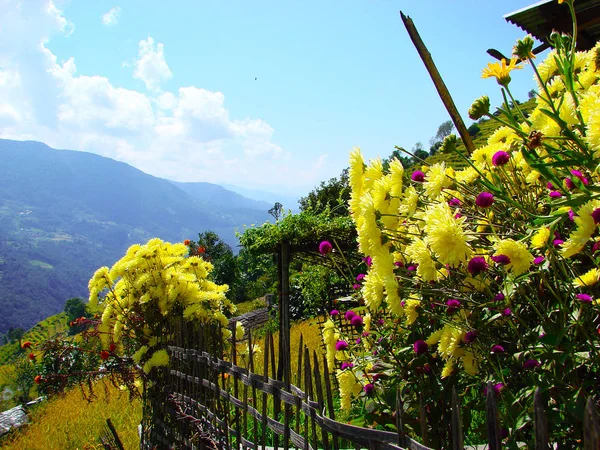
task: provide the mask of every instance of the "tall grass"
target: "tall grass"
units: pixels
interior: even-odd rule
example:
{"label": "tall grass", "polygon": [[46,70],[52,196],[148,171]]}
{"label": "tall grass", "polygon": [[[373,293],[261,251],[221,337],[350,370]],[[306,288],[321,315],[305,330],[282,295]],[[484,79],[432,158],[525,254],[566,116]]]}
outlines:
{"label": "tall grass", "polygon": [[126,449],[139,449],[139,441],[137,430],[142,414],[141,403],[138,399],[130,403],[128,394],[109,384],[99,383],[95,384],[96,397],[91,403],[86,400],[79,389],[70,390],[63,396],[54,398],[32,409],[30,415],[31,423],[13,432],[0,442],[0,447],[7,450],[56,450],[101,449],[98,438],[104,429],[107,417],[111,419]]}

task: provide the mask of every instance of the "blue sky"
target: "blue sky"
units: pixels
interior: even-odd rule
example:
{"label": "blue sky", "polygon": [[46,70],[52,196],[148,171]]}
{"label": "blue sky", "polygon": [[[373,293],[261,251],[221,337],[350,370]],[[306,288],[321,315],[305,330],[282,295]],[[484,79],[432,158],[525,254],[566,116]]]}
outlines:
{"label": "blue sky", "polygon": [[[531,4],[532,0],[431,0],[409,1],[374,0],[332,1],[243,1],[71,0],[67,1],[1,0],[0,11],[0,137],[41,140],[54,147],[89,151],[127,162],[151,174],[180,181],[205,181],[303,195],[322,180],[338,175],[346,165],[351,147],[360,146],[367,157],[388,156],[397,144],[410,149],[419,140],[427,147],[439,124],[449,118],[399,18],[399,9],[413,18],[467,123],[466,111],[474,99],[486,93],[497,106],[500,96],[495,81],[480,79],[482,69],[491,59],[485,51],[492,46],[507,54],[523,32],[503,19],[503,15]],[[534,85],[528,69],[513,73],[513,93],[523,100]]]}

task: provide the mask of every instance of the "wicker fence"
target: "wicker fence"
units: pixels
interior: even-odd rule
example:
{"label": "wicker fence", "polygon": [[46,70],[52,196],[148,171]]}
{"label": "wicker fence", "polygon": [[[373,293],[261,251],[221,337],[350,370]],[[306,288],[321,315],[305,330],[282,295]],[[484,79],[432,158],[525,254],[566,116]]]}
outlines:
{"label": "wicker fence", "polygon": [[[263,449],[267,447],[336,450],[349,448],[382,449],[431,449],[404,435],[403,406],[398,394],[395,414],[397,432],[391,432],[353,426],[336,420],[332,381],[326,360],[299,344],[297,372],[292,385],[290,373],[284,374],[284,381],[276,379],[277,369],[272,335],[266,335],[264,351],[261,356],[262,370],[255,370],[251,353],[248,358],[248,368],[238,364],[238,356],[235,351],[225,355],[218,329],[195,329],[186,324],[177,324],[172,327],[173,342],[166,342],[171,359],[169,368],[156,375],[154,391],[146,407],[142,438],[142,449]],[[487,421],[489,445],[474,448],[501,449],[501,439],[494,390],[489,385],[487,397]],[[600,430],[595,405],[590,398],[585,415],[584,449],[600,449]],[[548,449],[547,426],[540,391],[535,394],[534,426],[537,449]],[[448,426],[453,449],[464,449],[463,436],[458,397],[453,390],[451,411]],[[425,411],[422,407],[421,420],[423,439],[427,444]],[[252,335],[248,332],[247,341],[252,354]]]}

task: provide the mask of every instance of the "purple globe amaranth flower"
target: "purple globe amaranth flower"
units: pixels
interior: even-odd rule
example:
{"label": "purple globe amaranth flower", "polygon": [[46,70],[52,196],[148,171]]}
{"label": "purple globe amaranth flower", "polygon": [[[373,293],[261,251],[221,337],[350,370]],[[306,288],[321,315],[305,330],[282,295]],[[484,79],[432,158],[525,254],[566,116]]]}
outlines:
{"label": "purple globe amaranth flower", "polygon": [[363,337],[367,337],[371,334],[367,331],[363,331],[361,335]]}
{"label": "purple globe amaranth flower", "polygon": [[487,263],[483,257],[473,257],[469,262],[467,268],[470,274],[474,276],[475,276],[482,272],[486,271],[488,267]]}
{"label": "purple globe amaranth flower", "polygon": [[464,339],[465,343],[469,344],[475,341],[477,337],[477,332],[474,331],[470,331],[466,333]]}
{"label": "purple globe amaranth flower", "polygon": [[332,244],[328,241],[324,240],[326,241],[322,241],[319,245],[319,252],[323,255],[325,255],[331,253],[333,248]]}
{"label": "purple globe amaranth flower", "polygon": [[[492,391],[497,395],[499,395],[501,392],[503,388],[504,390],[505,385],[504,383],[497,383],[493,385],[492,386]],[[488,392],[487,385],[484,389],[484,395],[487,395]]]}
{"label": "purple globe amaranth flower", "polygon": [[596,208],[591,214],[595,224],[596,224],[600,223],[600,208]]}
{"label": "purple globe amaranth flower", "polygon": [[373,374],[372,377],[373,382],[377,382],[381,376],[381,374],[377,373],[375,374]]}
{"label": "purple globe amaranth flower", "polygon": [[579,179],[584,185],[588,185],[589,183],[588,179],[585,177],[583,175],[580,171],[576,170],[570,170],[571,174]]}
{"label": "purple globe amaranth flower", "polygon": [[494,296],[494,301],[503,301],[505,298],[505,296],[501,291]]}
{"label": "purple globe amaranth flower", "polygon": [[545,259],[545,257],[543,256],[537,256],[539,257],[535,257],[533,261],[535,265],[540,265]]}
{"label": "purple globe amaranth flower", "polygon": [[502,439],[506,439],[509,435],[509,431],[505,428],[501,428],[500,432],[501,438]]}
{"label": "purple globe amaranth flower", "polygon": [[414,342],[413,346],[414,352],[418,355],[425,354],[428,350],[428,344],[423,340],[418,340]]}
{"label": "purple globe amaranth flower", "polygon": [[341,370],[344,370],[348,368],[352,368],[353,367],[353,363],[351,362],[343,362],[341,365]]}
{"label": "purple globe amaranth flower", "polygon": [[356,281],[360,281],[359,282],[363,280],[364,279],[366,275],[362,273],[361,273],[356,276]]}
{"label": "purple globe amaranth flower", "polygon": [[417,267],[417,265],[411,265],[407,267],[407,271],[415,271]]}
{"label": "purple globe amaranth flower", "polygon": [[357,327],[362,326],[363,324],[363,320],[361,316],[357,315],[355,315],[355,316],[351,318],[351,322],[352,326]]}
{"label": "purple globe amaranth flower", "polygon": [[491,347],[491,352],[494,353],[503,353],[505,350],[503,346],[496,344]]}
{"label": "purple globe amaranth flower", "polygon": [[554,185],[550,182],[547,182],[547,189],[551,190],[555,190],[555,189]]}
{"label": "purple globe amaranth flower", "polygon": [[360,289],[361,286],[358,284],[354,284],[353,287],[353,289],[357,290]]}
{"label": "purple globe amaranth flower", "polygon": [[493,194],[485,191],[479,194],[476,199],[475,202],[476,205],[483,208],[487,208],[492,206],[494,202],[494,198]]}
{"label": "purple globe amaranth flower", "polygon": [[452,207],[457,207],[461,206],[462,203],[458,198],[454,197],[448,201],[448,205]]}
{"label": "purple globe amaranth flower", "polygon": [[346,341],[342,340],[338,341],[337,340],[335,347],[337,351],[343,351],[347,349],[348,348],[348,344]]}
{"label": "purple globe amaranth flower", "polygon": [[541,366],[540,362],[534,359],[527,359],[523,364],[523,368],[527,370],[530,370]]}
{"label": "purple globe amaranth flower", "polygon": [[462,214],[458,213],[457,212],[454,216],[454,219],[458,219],[462,217]]}
{"label": "purple globe amaranth flower", "polygon": [[362,261],[369,267],[371,267],[372,263],[372,257],[368,256],[367,256],[362,259]]}
{"label": "purple globe amaranth flower", "polygon": [[495,166],[501,166],[507,164],[510,159],[510,154],[504,151],[497,151],[492,157],[492,164]]}
{"label": "purple globe amaranth flower", "polygon": [[335,309],[333,310],[331,310],[330,313],[331,316],[338,316],[340,314],[339,310]]}
{"label": "purple globe amaranth flower", "polygon": [[375,390],[375,386],[373,384],[369,383],[362,388],[367,396],[369,396],[373,394]]}
{"label": "purple globe amaranth flower", "polygon": [[600,242],[595,242],[593,246],[592,247],[592,253],[595,253],[600,250]]}
{"label": "purple globe amaranth flower", "polygon": [[378,325],[383,325],[385,323],[384,319],[378,319],[377,322]]}
{"label": "purple globe amaranth flower", "polygon": [[562,194],[558,191],[551,191],[549,194],[550,198],[554,199],[562,197]]}
{"label": "purple globe amaranth flower", "polygon": [[361,338],[357,338],[355,341],[356,344],[360,344],[362,342]]}
{"label": "purple globe amaranth flower", "polygon": [[590,303],[594,300],[593,299],[590,295],[583,293],[581,293],[576,295],[576,298],[580,301],[584,303]]}
{"label": "purple globe amaranth flower", "polygon": [[452,313],[454,312],[460,307],[461,303],[459,300],[455,299],[450,299],[446,302],[447,306],[447,313],[451,314]]}
{"label": "purple globe amaranth flower", "polygon": [[564,242],[564,240],[560,239],[555,239],[553,240],[553,244],[556,248],[557,247],[561,246]]}
{"label": "purple globe amaranth flower", "polygon": [[354,311],[350,310],[349,310],[344,314],[345,319],[350,321],[356,314]]}
{"label": "purple globe amaranth flower", "polygon": [[418,170],[417,170],[413,172],[411,176],[412,181],[419,182],[424,182],[425,180],[425,175],[422,171]]}
{"label": "purple globe amaranth flower", "polygon": [[502,255],[492,256],[491,258],[493,261],[499,264],[508,264],[511,262],[510,258],[506,255],[504,255],[500,254]]}
{"label": "purple globe amaranth flower", "polygon": [[565,185],[568,190],[572,190],[575,189],[576,186],[572,180],[568,177],[564,179]]}
{"label": "purple globe amaranth flower", "polygon": [[502,310],[502,315],[506,317],[508,317],[512,315],[512,312],[510,308],[506,308]]}
{"label": "purple globe amaranth flower", "polygon": [[568,216],[570,221],[574,221],[575,215],[574,211],[571,208],[568,212]]}
{"label": "purple globe amaranth flower", "polygon": [[404,267],[404,263],[401,261],[397,261],[393,263],[395,264],[394,265],[397,267]]}

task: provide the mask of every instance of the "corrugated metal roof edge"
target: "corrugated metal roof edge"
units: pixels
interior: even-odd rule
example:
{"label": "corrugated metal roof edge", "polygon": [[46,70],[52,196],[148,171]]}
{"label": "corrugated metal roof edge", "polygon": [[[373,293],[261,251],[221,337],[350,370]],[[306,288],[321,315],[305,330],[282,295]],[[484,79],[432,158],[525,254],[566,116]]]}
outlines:
{"label": "corrugated metal roof edge", "polygon": [[555,0],[541,0],[536,3],[507,14],[506,14],[502,17],[506,20],[510,20],[509,17],[529,10],[547,3],[550,3]]}

